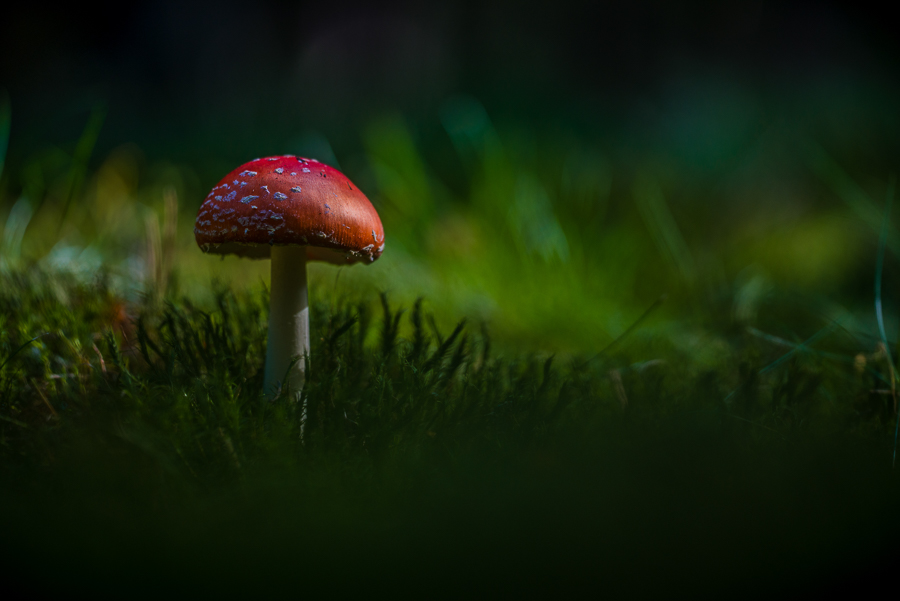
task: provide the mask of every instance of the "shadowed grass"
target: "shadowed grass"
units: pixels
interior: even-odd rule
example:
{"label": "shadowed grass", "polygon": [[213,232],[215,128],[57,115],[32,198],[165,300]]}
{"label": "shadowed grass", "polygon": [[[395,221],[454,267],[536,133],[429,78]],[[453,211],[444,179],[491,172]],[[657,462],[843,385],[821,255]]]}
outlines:
{"label": "shadowed grass", "polygon": [[[180,301],[141,310],[120,305],[101,273],[92,283],[36,269],[4,274],[0,298],[3,338],[0,374],[0,451],[2,458],[0,509],[8,527],[7,549],[43,593],[78,584],[106,593],[125,588],[148,597],[168,589],[236,594],[254,591],[379,592],[430,589],[457,594],[477,585],[488,591],[554,590],[560,573],[571,572],[571,581],[623,593],[686,586],[713,593],[755,574],[750,590],[783,580],[794,591],[834,581],[834,575],[872,569],[898,524],[886,509],[900,497],[888,469],[892,408],[877,379],[885,376],[875,356],[859,370],[846,342],[824,335],[786,351],[779,338],[755,329],[720,341],[714,362],[684,353],[670,339],[641,337],[639,328],[591,362],[579,357],[492,353],[487,335],[470,332],[463,321],[449,334],[431,325],[419,300],[408,314],[381,296],[381,319],[373,320],[367,303],[313,304],[312,347],[303,410],[288,391],[270,402],[261,394],[267,307],[266,295],[219,289],[210,307]],[[44,548],[67,560],[50,574],[37,567]],[[133,579],[149,572],[157,574],[151,583],[135,585]],[[397,334],[404,319],[412,329],[408,340]],[[373,346],[367,342],[372,327],[380,331]],[[662,580],[640,580],[647,569]]]}

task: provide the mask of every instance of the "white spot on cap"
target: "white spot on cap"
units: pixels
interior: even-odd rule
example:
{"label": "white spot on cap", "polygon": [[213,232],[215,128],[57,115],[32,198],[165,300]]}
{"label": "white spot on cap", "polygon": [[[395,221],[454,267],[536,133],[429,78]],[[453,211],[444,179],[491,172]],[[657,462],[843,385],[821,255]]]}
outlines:
{"label": "white spot on cap", "polygon": [[280,192],[276,192],[273,197],[277,200],[283,200],[287,198],[287,195]]}
{"label": "white spot on cap", "polygon": [[[242,177],[254,176],[258,175],[256,171],[245,170],[238,175]],[[257,160],[259,159],[254,159]]]}
{"label": "white spot on cap", "polygon": [[240,183],[239,180],[234,180],[233,183],[234,185],[238,185]]}
{"label": "white spot on cap", "polygon": [[265,185],[260,187],[262,188],[260,189],[265,190],[266,193],[269,193],[268,187],[269,186]]}
{"label": "white spot on cap", "polygon": [[235,199],[237,192],[233,191],[223,198],[224,201],[231,201]]}
{"label": "white spot on cap", "polygon": [[305,167],[301,170],[305,173],[310,173],[310,169]]}
{"label": "white spot on cap", "polygon": [[213,198],[218,201],[222,201],[223,199],[224,198],[220,195],[218,195]]}
{"label": "white spot on cap", "polygon": [[256,196],[247,196],[243,198],[242,197],[241,202],[245,204],[260,197]]}
{"label": "white spot on cap", "polygon": [[297,174],[297,172],[291,172],[290,175],[292,176],[296,176]]}
{"label": "white spot on cap", "polygon": [[378,242],[376,234],[374,230],[372,230],[372,232],[373,238],[376,243]]}
{"label": "white spot on cap", "polygon": [[275,171],[276,173],[281,174],[283,173],[284,169],[279,167],[280,168],[276,168]]}
{"label": "white spot on cap", "polygon": [[301,187],[299,186],[295,186],[291,188],[291,191],[297,193],[301,192]]}

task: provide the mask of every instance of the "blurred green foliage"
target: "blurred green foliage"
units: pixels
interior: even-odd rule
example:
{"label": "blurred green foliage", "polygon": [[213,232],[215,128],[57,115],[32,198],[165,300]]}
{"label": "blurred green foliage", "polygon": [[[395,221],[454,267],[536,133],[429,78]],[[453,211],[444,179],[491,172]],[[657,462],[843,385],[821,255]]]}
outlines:
{"label": "blurred green foliage", "polygon": [[[347,157],[347,174],[362,185],[379,210],[388,233],[386,258],[369,267],[342,270],[313,266],[313,286],[329,289],[336,299],[350,290],[387,291],[406,304],[425,295],[439,322],[448,327],[461,315],[487,322],[512,345],[572,352],[599,349],[620,334],[663,293],[670,300],[646,327],[668,320],[703,319],[713,304],[737,294],[745,271],[769,287],[826,298],[852,311],[867,310],[876,239],[881,223],[881,198],[887,179],[858,183],[822,148],[803,136],[775,129],[754,138],[741,126],[719,127],[717,119],[730,123],[729,114],[696,117],[720,136],[704,137],[690,119],[683,123],[688,138],[674,138],[669,152],[618,156],[619,146],[568,130],[528,129],[514,123],[497,126],[476,98],[461,96],[448,99],[437,116],[455,159],[436,166],[431,159],[441,142],[397,113],[376,118],[360,133],[364,155]],[[74,148],[49,147],[24,162],[16,173],[4,175],[0,205],[6,207],[2,262],[9,267],[29,261],[90,272],[105,264],[123,296],[133,303],[152,288],[208,300],[214,279],[250,286],[267,277],[265,264],[239,260],[212,261],[195,249],[191,229],[197,201],[222,173],[208,167],[147,161],[134,145],[122,145],[104,157],[89,159],[105,111],[96,107]],[[698,153],[722,158],[723,163],[700,170],[702,160],[678,149],[698,136],[711,147]],[[325,137],[314,133],[296,139],[295,145],[335,158]],[[899,232],[891,225],[887,247],[896,253]]]}

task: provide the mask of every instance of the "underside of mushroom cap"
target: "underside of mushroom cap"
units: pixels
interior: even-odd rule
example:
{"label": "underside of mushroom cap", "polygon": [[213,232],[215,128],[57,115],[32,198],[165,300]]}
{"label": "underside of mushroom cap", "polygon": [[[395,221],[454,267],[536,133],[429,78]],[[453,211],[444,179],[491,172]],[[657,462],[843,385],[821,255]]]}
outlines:
{"label": "underside of mushroom cap", "polygon": [[199,208],[195,228],[196,241],[204,252],[262,259],[270,257],[270,247],[276,245],[306,245],[308,259],[343,264],[358,262],[372,262],[380,256],[384,247],[384,234],[380,218],[369,200],[339,171],[315,160],[286,155],[256,159],[236,168],[215,186]]}

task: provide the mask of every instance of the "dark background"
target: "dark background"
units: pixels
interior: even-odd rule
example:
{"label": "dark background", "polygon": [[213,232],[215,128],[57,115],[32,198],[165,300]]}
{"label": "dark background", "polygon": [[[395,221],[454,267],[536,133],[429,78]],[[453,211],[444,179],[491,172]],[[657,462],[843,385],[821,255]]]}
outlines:
{"label": "dark background", "polygon": [[[687,102],[702,112],[704,97],[713,111],[715,94],[740,93],[762,104],[754,117],[764,123],[786,119],[807,122],[845,148],[848,135],[861,159],[882,161],[897,154],[897,141],[880,134],[873,111],[897,112],[877,100],[897,93],[898,42],[887,14],[867,2],[563,2],[520,2],[391,3],[197,2],[133,2],[110,5],[19,3],[5,9],[0,26],[0,84],[10,95],[14,114],[10,146],[10,164],[45,144],[76,140],[90,111],[99,104],[109,109],[95,155],[125,141],[134,142],[151,158],[195,159],[212,152],[232,162],[289,142],[298,131],[315,130],[330,140],[338,155],[354,151],[359,142],[355,132],[375,115],[397,110],[425,135],[439,133],[438,108],[447,97],[462,92],[478,97],[493,117],[567,128],[616,140],[641,152],[644,144],[657,143],[673,105]],[[852,103],[852,111],[841,111],[838,95],[867,94],[873,101]]]}

